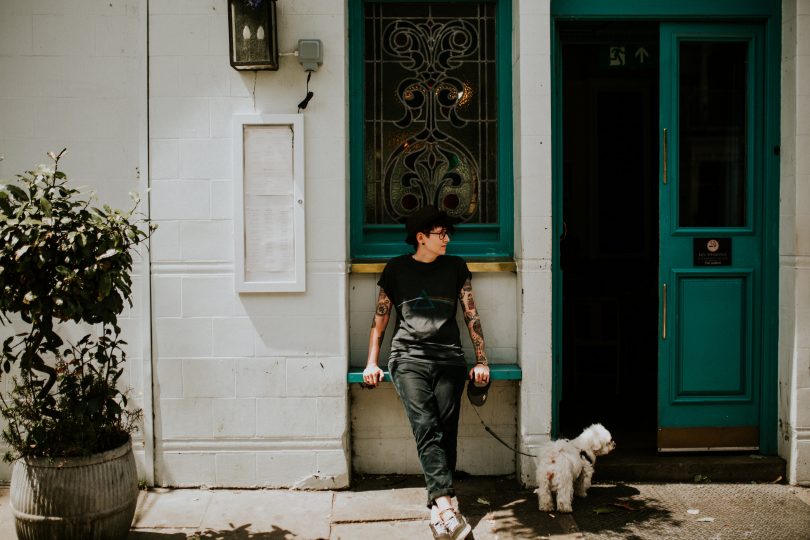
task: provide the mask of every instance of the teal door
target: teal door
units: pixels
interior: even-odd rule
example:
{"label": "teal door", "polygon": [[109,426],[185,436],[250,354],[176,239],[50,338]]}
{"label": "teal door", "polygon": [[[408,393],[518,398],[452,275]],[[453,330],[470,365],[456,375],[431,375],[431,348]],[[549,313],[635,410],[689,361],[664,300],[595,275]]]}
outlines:
{"label": "teal door", "polygon": [[658,450],[702,450],[755,449],[759,447],[762,353],[760,312],[762,303],[763,195],[763,34],[761,26],[725,24],[662,24],[660,28],[660,245]]}

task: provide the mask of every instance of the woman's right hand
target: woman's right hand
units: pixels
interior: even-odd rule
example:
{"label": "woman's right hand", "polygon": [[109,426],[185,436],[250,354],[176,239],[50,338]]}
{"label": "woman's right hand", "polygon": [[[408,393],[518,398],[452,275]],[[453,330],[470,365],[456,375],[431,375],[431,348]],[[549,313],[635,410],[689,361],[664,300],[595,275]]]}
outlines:
{"label": "woman's right hand", "polygon": [[383,381],[384,375],[383,370],[376,365],[369,365],[364,369],[363,376],[363,380],[366,385],[372,387],[376,387],[379,383]]}

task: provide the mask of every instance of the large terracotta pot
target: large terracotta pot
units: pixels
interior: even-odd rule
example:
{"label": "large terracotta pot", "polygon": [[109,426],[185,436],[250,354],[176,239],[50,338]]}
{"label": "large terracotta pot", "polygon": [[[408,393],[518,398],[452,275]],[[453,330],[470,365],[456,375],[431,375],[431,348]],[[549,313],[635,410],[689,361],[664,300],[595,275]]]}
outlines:
{"label": "large terracotta pot", "polygon": [[129,441],[120,447],[106,452],[82,458],[26,458],[18,460],[13,465],[10,491],[11,508],[15,518],[18,540],[109,540],[126,539],[135,512],[138,495],[137,471],[131,444]]}

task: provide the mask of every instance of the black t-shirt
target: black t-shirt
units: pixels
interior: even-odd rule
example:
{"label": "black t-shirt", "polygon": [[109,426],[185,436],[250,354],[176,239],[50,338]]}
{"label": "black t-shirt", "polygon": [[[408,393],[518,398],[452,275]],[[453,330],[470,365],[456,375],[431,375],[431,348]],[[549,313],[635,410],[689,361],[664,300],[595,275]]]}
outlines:
{"label": "black t-shirt", "polygon": [[471,275],[464,260],[455,256],[440,256],[431,263],[418,262],[410,255],[403,255],[389,260],[378,283],[395,306],[397,314],[396,327],[392,341],[389,362],[406,361],[430,361],[466,365],[464,358],[456,316],[459,294],[465,282]]}

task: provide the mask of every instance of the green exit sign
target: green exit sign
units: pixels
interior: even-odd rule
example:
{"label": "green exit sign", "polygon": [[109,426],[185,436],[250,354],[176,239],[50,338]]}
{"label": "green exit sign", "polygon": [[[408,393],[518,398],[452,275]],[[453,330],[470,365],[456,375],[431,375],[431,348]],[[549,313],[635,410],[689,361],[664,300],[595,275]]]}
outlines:
{"label": "green exit sign", "polygon": [[658,63],[658,49],[650,44],[619,44],[606,45],[601,54],[602,56],[601,62],[604,66],[617,69],[628,68],[641,68],[656,67]]}

